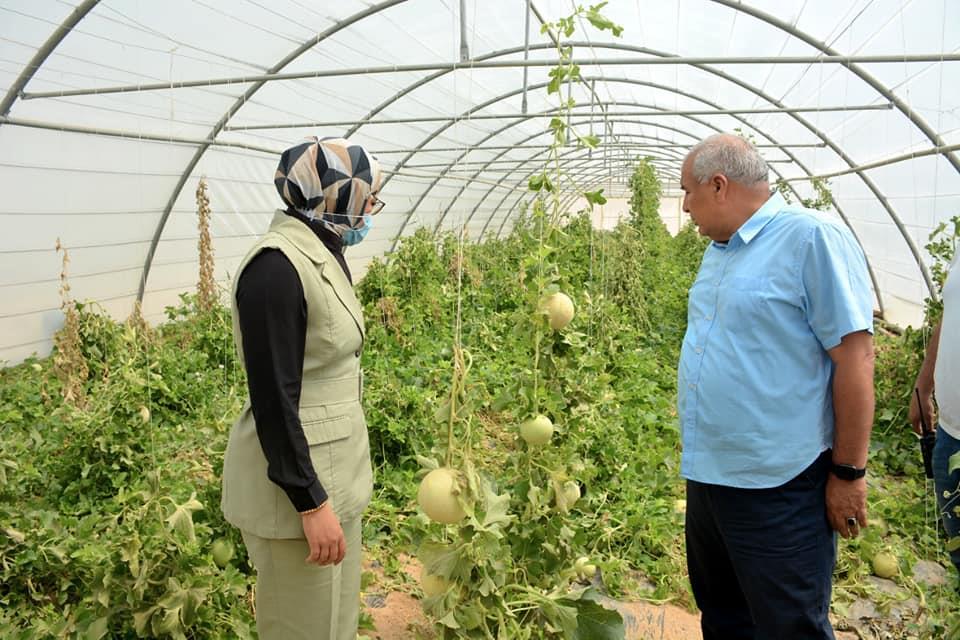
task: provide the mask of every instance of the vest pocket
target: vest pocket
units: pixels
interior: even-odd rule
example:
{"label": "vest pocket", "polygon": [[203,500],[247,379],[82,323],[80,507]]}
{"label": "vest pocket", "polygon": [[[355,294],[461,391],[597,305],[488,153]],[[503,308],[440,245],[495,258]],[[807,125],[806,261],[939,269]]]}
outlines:
{"label": "vest pocket", "polygon": [[337,416],[311,420],[306,416],[302,414],[301,423],[306,440],[309,445],[324,444],[349,437],[353,429],[347,413]]}

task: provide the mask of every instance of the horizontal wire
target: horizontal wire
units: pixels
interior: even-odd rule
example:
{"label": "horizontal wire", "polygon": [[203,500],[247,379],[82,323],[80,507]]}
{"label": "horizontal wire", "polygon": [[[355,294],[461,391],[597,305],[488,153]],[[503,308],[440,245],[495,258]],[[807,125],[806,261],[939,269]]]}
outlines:
{"label": "horizontal wire", "polygon": [[[91,245],[71,245],[64,247],[69,251],[77,250],[100,249],[106,247],[133,246],[140,244],[148,244],[152,242],[152,237],[147,239],[116,242],[112,243],[102,243]],[[27,249],[5,250],[0,250],[0,254],[12,255],[24,253],[44,253],[58,251],[54,248],[29,248]],[[215,236],[219,239],[229,239],[255,237],[262,235],[262,233],[254,233],[252,234],[239,234],[223,235]],[[198,236],[188,236],[190,237],[168,238],[162,238],[160,242],[173,242],[196,241]]]}
{"label": "horizontal wire", "polygon": [[[139,270],[143,270],[144,264],[141,262],[135,265],[127,267],[119,267],[97,272],[79,273],[69,273],[67,278],[68,282],[76,280]],[[57,283],[61,281],[59,277],[49,278],[24,282],[0,283],[0,288]],[[186,260],[154,261],[151,267],[176,266],[199,263],[199,256]],[[247,252],[222,256],[215,256],[215,260],[230,260],[244,256]]]}

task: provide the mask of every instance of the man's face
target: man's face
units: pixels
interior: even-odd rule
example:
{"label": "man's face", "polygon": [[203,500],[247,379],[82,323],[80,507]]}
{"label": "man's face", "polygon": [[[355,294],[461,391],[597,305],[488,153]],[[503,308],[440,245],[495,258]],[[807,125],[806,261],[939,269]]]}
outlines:
{"label": "man's face", "polygon": [[719,232],[717,225],[721,213],[717,209],[717,203],[714,196],[716,191],[710,181],[700,184],[694,177],[690,166],[691,162],[688,158],[683,164],[681,171],[681,188],[684,192],[683,205],[683,211],[688,213],[701,234],[716,240]]}

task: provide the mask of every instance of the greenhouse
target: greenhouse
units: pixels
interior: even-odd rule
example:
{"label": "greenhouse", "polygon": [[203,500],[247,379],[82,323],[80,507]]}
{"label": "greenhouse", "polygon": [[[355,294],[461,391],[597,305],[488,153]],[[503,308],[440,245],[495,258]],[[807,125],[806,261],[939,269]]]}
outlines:
{"label": "greenhouse", "polygon": [[[818,503],[829,544],[824,638],[960,638],[960,454],[947,449],[959,430],[956,286],[949,290],[960,226],[960,4],[950,0],[614,0],[594,4],[548,0],[175,0],[1,0],[0,5],[0,222],[0,638],[577,638],[717,638],[723,577],[693,532],[705,504],[690,487],[773,488],[814,468],[788,462],[809,445],[827,459]],[[310,636],[275,630],[292,622],[267,593],[264,548],[289,539],[303,545],[322,572],[362,561],[359,583],[311,612]],[[827,411],[822,447],[782,426],[761,433],[776,481],[744,480],[734,468],[747,454],[722,433],[711,441],[699,425],[745,423],[764,410],[783,426],[810,410],[806,388]],[[740,559],[728,576],[752,607],[738,628],[810,638],[754,579]],[[736,254],[781,229],[771,201],[828,236],[816,267],[790,263],[802,243],[791,238],[738,267]],[[763,344],[733,341],[713,387],[705,364],[719,344],[710,313],[733,334],[781,336]],[[332,519],[347,555],[316,558],[308,515]],[[783,322],[773,304],[780,264],[806,288]],[[701,167],[740,152],[764,166],[762,181]],[[850,335],[864,338],[870,361],[866,386],[848,385]],[[818,347],[791,368],[780,363],[802,348],[783,323],[799,321]],[[257,512],[245,490],[254,474],[281,506]],[[842,274],[825,312],[819,306],[821,265]],[[757,308],[705,307],[713,286],[722,301],[728,286]],[[832,512],[855,484],[867,491],[862,512]],[[248,277],[269,253],[290,280]],[[853,426],[859,420],[863,455],[843,459]],[[754,202],[726,235],[715,231],[742,203]],[[309,312],[318,295],[339,309],[322,318]],[[751,399],[718,400],[706,390],[724,386]],[[370,496],[355,495],[343,478],[372,484]],[[241,431],[263,446],[240,456]],[[836,465],[868,473],[846,481]]]}

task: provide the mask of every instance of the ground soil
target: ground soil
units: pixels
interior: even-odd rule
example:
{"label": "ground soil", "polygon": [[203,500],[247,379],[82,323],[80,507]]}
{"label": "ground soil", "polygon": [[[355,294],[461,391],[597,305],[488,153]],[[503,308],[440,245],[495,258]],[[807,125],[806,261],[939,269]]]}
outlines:
{"label": "ground soil", "polygon": [[[424,615],[418,599],[406,590],[404,585],[386,577],[381,567],[373,563],[364,568],[374,574],[374,581],[364,593],[367,613],[372,616],[376,631],[365,631],[362,635],[378,640],[428,640],[437,638]],[[618,610],[624,618],[627,640],[690,640],[700,637],[699,616],[679,607],[668,605],[655,605],[644,602],[620,602],[610,599],[603,599],[604,606]],[[419,584],[421,567],[414,559],[403,557],[401,561],[401,569],[410,579],[410,585]]]}

